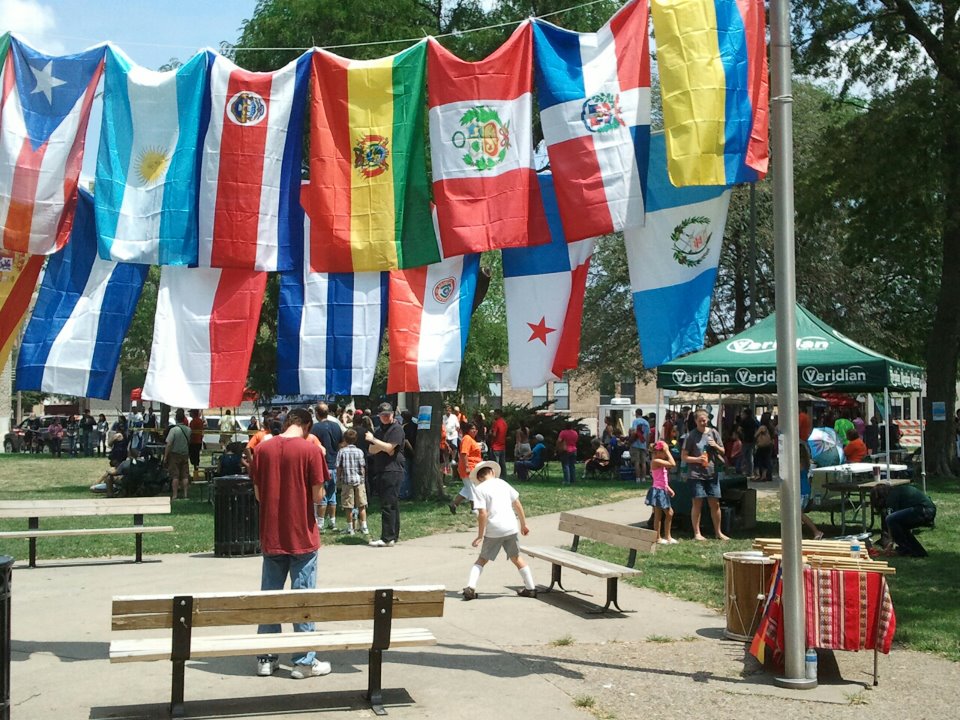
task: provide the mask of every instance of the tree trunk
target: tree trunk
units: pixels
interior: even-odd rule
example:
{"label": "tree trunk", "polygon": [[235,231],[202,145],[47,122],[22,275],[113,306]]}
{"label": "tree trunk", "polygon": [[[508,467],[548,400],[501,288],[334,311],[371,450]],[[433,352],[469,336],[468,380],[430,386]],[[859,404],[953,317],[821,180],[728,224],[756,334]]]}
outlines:
{"label": "tree trunk", "polygon": [[[431,424],[428,429],[418,429],[413,472],[414,497],[418,499],[440,498],[444,497],[443,486],[443,477],[440,470],[439,456],[443,398],[439,392],[421,392],[419,396],[419,406],[432,406]],[[411,412],[415,412],[417,408],[411,408]]]}
{"label": "tree trunk", "polygon": [[952,463],[956,458],[954,419],[958,362],[960,355],[960,236],[960,88],[941,75],[940,80],[942,146],[940,159],[943,187],[942,265],[937,305],[926,349],[927,395],[930,401],[944,401],[946,406],[946,422],[929,423],[926,438],[927,472],[937,475],[953,475]]}

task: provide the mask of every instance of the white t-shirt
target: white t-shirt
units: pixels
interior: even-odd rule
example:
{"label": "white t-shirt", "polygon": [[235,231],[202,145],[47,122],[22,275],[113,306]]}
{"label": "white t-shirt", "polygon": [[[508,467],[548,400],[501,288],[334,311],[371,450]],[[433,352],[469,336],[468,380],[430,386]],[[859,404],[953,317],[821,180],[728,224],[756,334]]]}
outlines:
{"label": "white t-shirt", "polygon": [[499,478],[490,478],[473,486],[474,507],[486,509],[487,515],[487,524],[485,530],[485,537],[498,538],[520,533],[519,523],[513,508],[513,502],[519,498],[519,493],[505,481]]}
{"label": "white t-shirt", "polygon": [[460,425],[458,417],[452,413],[445,417],[444,422],[444,427],[446,434],[446,440],[455,440],[458,438]]}

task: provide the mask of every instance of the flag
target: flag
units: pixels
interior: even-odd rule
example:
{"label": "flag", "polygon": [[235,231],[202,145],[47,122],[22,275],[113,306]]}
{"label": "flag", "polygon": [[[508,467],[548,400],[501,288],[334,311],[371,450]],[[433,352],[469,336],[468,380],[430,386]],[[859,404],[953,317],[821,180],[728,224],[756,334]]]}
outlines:
{"label": "flag", "polygon": [[12,38],[5,61],[0,96],[0,246],[8,250],[51,255],[68,241],[75,206],[89,112],[102,70],[105,46],[101,45],[77,54],[53,57],[42,54]]}
{"label": "flag", "polygon": [[434,195],[444,258],[499,248],[528,246],[533,238],[545,237],[530,230],[531,225],[544,226],[533,162],[532,137],[532,39],[530,23],[525,21],[500,48],[484,60],[474,63],[462,61],[431,38],[428,53],[429,92],[429,119]]}
{"label": "flag", "polygon": [[26,329],[19,351],[16,376],[17,390],[33,390],[59,394],[106,399],[110,397],[125,335],[132,320],[148,271],[148,266],[107,261],[98,257],[93,197],[81,188],[70,240],[62,250],[50,257],[32,315]]}
{"label": "flag", "polygon": [[276,72],[248,72],[219,55],[214,55],[210,67],[209,87],[210,115],[202,150],[199,209],[199,266],[268,271],[289,270],[292,266],[291,247],[302,242],[300,191],[303,124],[308,82],[310,53],[306,53]]}
{"label": "flag", "polygon": [[710,304],[719,260],[731,190],[719,186],[679,188],[673,186],[668,176],[664,134],[657,133],[652,136],[646,199],[646,225],[642,228],[628,228],[624,233],[634,306],[644,367],[653,368],[686,353],[702,348],[709,318]]}
{"label": "flag", "polygon": [[388,316],[388,338],[390,353],[387,393],[455,390],[458,386],[460,370],[468,336],[479,267],[479,255],[456,256],[428,266],[390,272],[389,282],[390,310]]}
{"label": "flag", "polygon": [[395,55],[381,59],[361,61],[345,59],[323,50],[313,54],[312,107],[310,137],[310,163],[311,185],[303,204],[313,224],[311,266],[316,272],[380,271],[424,265],[440,260],[436,240],[432,235],[425,156],[424,117],[425,42],[420,43]]}
{"label": "flag", "polygon": [[0,248],[0,372],[4,368],[13,344],[17,337],[22,320],[30,303],[44,260],[44,256],[13,252]]}
{"label": "flag", "polygon": [[595,242],[594,238],[566,243],[557,205],[553,178],[550,173],[541,173],[538,177],[542,201],[548,223],[548,244],[537,247],[506,250],[502,251],[511,385],[516,388],[537,388],[551,380],[560,379],[565,371],[578,366],[582,313],[588,269]]}
{"label": "flag", "polygon": [[651,0],[671,182],[676,186],[699,185],[727,185],[758,180],[766,174],[768,163],[769,86],[766,50],[765,10],[763,0]]}
{"label": "flag", "polygon": [[178,69],[167,72],[155,72],[136,65],[117,48],[108,47],[104,77],[103,117],[97,161],[95,202],[100,255],[103,259],[125,262],[166,265],[196,265],[198,252],[197,201],[200,125],[206,85],[208,55],[200,53]]}
{"label": "flag", "polygon": [[174,406],[200,409],[218,406],[239,406],[242,400],[267,279],[267,273],[247,270],[167,266],[162,269],[158,296],[151,355],[142,395],[144,399],[159,401]]}
{"label": "flag", "polygon": [[[310,270],[309,243],[304,243],[304,253],[294,252],[294,270],[280,274],[280,286],[277,349],[277,393],[291,395],[369,395],[372,385],[386,319],[388,274],[384,272],[338,273],[316,273]],[[304,236],[310,237],[308,218]]]}
{"label": "flag", "polygon": [[535,66],[541,122],[556,190],[557,202],[567,240],[577,240],[620,231],[625,227],[643,225],[643,186],[648,165],[650,110],[650,65],[647,44],[647,2],[635,0],[622,7],[598,33],[576,33],[537,19],[534,24]]}

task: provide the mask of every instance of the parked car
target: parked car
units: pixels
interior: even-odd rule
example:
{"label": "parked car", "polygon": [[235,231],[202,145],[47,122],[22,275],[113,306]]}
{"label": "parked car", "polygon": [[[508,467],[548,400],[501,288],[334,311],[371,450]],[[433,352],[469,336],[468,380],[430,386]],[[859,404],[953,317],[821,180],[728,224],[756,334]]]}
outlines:
{"label": "parked car", "polygon": [[[220,440],[220,434],[219,430],[221,417],[220,415],[205,415],[204,418],[206,425],[204,436],[204,449],[212,449],[217,450],[221,449]],[[247,441],[248,435],[246,431],[249,424],[249,418],[239,417],[234,417],[237,428],[231,437],[231,441]]]}
{"label": "parked car", "polygon": [[[4,436],[3,445],[5,453],[26,452],[43,452],[50,450],[48,429],[55,419],[58,419],[61,425],[66,425],[68,418],[62,415],[46,415],[39,418],[25,419],[19,424],[14,427]],[[31,430],[31,423],[36,423],[37,430]]]}

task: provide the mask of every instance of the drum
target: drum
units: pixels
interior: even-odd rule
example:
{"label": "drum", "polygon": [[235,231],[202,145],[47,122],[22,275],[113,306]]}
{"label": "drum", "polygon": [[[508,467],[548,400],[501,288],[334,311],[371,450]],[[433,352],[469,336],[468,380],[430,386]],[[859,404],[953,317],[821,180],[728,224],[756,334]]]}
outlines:
{"label": "drum", "polygon": [[724,633],[727,638],[747,642],[751,640],[759,625],[774,569],[774,560],[757,551],[724,552],[725,603],[726,625]]}

